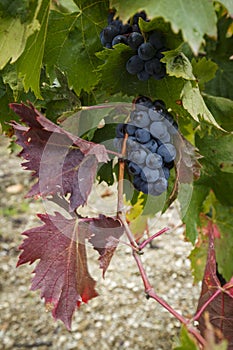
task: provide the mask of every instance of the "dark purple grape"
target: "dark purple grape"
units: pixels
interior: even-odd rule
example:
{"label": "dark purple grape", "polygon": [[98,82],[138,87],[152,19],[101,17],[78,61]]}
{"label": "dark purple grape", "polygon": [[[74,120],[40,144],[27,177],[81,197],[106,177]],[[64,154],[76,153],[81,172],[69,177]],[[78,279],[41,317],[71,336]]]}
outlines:
{"label": "dark purple grape", "polygon": [[123,138],[125,134],[125,124],[121,123],[117,125],[116,130],[116,136],[119,138]]}
{"label": "dark purple grape", "polygon": [[154,57],[154,58],[151,59],[146,62],[145,63],[145,69],[148,73],[152,75],[155,74],[160,74],[161,70],[162,64],[159,59]]}
{"label": "dark purple grape", "polygon": [[135,133],[136,140],[140,143],[144,144],[145,143],[149,142],[149,141],[151,137],[151,133],[144,129],[137,129]]}
{"label": "dark purple grape", "polygon": [[138,127],[143,128],[148,127],[150,123],[150,119],[148,115],[147,111],[141,110],[142,111],[138,111],[134,110],[136,111],[131,112],[131,116],[130,116],[132,123]]}
{"label": "dark purple grape", "polygon": [[129,162],[128,165],[128,169],[130,174],[133,175],[139,175],[141,172],[141,167],[139,167],[136,163],[132,162]]}
{"label": "dark purple grape", "polygon": [[[151,99],[147,97],[143,96],[140,96],[136,98],[134,102],[135,104],[135,109],[138,110],[148,110],[148,108],[152,108],[153,107],[153,103]],[[146,108],[143,108],[144,107]]]}
{"label": "dark purple grape", "polygon": [[163,193],[163,192],[167,190],[168,183],[166,179],[164,178],[166,177],[160,177],[154,184],[154,188],[155,194],[156,192],[158,196],[159,195]]}
{"label": "dark purple grape", "polygon": [[164,47],[164,35],[160,32],[156,31],[152,31],[151,33],[150,31],[149,37],[149,41],[153,47],[157,50],[158,50]]}
{"label": "dark purple grape", "polygon": [[155,153],[149,153],[146,158],[146,166],[152,169],[158,169],[162,167],[163,161],[162,157],[159,154]]}
{"label": "dark purple grape", "polygon": [[132,32],[132,26],[131,26],[128,24],[124,24],[123,26],[122,24],[121,30],[121,34],[128,34]]}
{"label": "dark purple grape", "polygon": [[128,155],[128,160],[135,162],[137,164],[143,164],[146,158],[147,154],[141,147],[140,149],[133,151]]}
{"label": "dark purple grape", "polygon": [[125,129],[129,136],[134,136],[135,134],[136,129],[137,131],[137,127],[131,124],[127,124],[126,127],[126,129]]}
{"label": "dark purple grape", "polygon": [[140,72],[144,69],[144,61],[140,59],[138,55],[134,55],[128,60],[126,64],[126,68],[128,72],[128,73],[132,74],[136,74]]}
{"label": "dark purple grape", "polygon": [[153,108],[152,108],[150,109],[149,109],[148,113],[151,120],[154,121],[160,121],[164,119],[164,118],[163,114],[159,111]]}
{"label": "dark purple grape", "polygon": [[153,102],[154,108],[158,111],[164,111],[166,109],[166,105],[165,105],[164,101],[163,101],[159,99],[158,99]]}
{"label": "dark purple grape", "polygon": [[154,79],[159,80],[163,79],[166,75],[166,68],[164,63],[161,63],[161,67],[160,72],[154,73],[153,76]]}
{"label": "dark purple grape", "polygon": [[146,61],[152,59],[153,56],[155,55],[156,51],[150,43],[147,42],[142,44],[138,47],[138,55],[142,60]]}
{"label": "dark purple grape", "polygon": [[147,81],[150,77],[151,75],[147,72],[144,70],[143,70],[137,74],[138,79],[141,81]]}
{"label": "dark purple grape", "polygon": [[147,20],[147,16],[145,12],[146,11],[142,11],[138,13],[136,13],[133,17],[133,24],[138,24],[139,18],[141,18],[145,21]]}
{"label": "dark purple grape", "polygon": [[165,136],[167,133],[167,129],[166,125],[162,122],[153,122],[150,126],[150,131],[153,137],[154,137],[159,140],[160,140],[160,138]]}
{"label": "dark purple grape", "polygon": [[153,139],[149,139],[151,140],[143,145],[143,146],[147,148],[147,149],[153,153],[155,153],[158,147],[158,146],[157,142]]}
{"label": "dark purple grape", "polygon": [[117,44],[122,43],[127,45],[127,37],[123,35],[118,35],[114,37],[112,41],[112,46],[116,45]]}
{"label": "dark purple grape", "polygon": [[159,179],[160,175],[159,170],[157,169],[152,169],[148,167],[143,167],[141,174],[141,177],[143,181],[148,182],[154,182]]}
{"label": "dark purple grape", "polygon": [[140,33],[136,32],[133,32],[129,35],[128,40],[128,44],[133,50],[137,50],[140,45],[144,42],[144,38],[143,37]]}
{"label": "dark purple grape", "polygon": [[173,145],[169,143],[165,143],[158,147],[157,153],[164,159],[164,162],[168,163],[172,161],[176,158],[176,149]]}
{"label": "dark purple grape", "polygon": [[106,42],[112,42],[113,38],[119,34],[119,32],[117,28],[116,27],[112,25],[109,25],[103,29],[102,32],[103,37]]}

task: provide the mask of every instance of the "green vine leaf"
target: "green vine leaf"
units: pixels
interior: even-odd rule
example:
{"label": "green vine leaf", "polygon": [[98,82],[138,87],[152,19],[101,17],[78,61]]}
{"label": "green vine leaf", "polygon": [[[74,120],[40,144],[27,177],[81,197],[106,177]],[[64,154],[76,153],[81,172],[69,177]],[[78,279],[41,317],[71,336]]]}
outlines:
{"label": "green vine leaf", "polygon": [[216,72],[218,68],[218,66],[216,63],[205,57],[202,58],[196,61],[193,57],[191,64],[192,62],[193,73],[195,76],[198,82],[199,86],[201,86],[205,83],[211,80],[215,77]]}
{"label": "green vine leaf", "polygon": [[178,78],[183,78],[189,80],[194,80],[196,79],[192,71],[192,66],[190,62],[183,52],[181,52],[178,50],[172,50],[174,51],[169,51],[163,53],[165,57],[161,60],[162,62],[166,63],[166,68],[167,72],[170,76],[174,76]]}
{"label": "green vine leaf", "polygon": [[40,24],[40,30],[35,32],[34,34],[30,36],[27,42],[25,49],[23,53],[18,60],[16,64],[18,73],[22,79],[25,91],[28,92],[30,88],[35,94],[37,98],[42,98],[40,91],[40,78],[42,63],[44,52],[45,41],[47,29],[49,12],[50,2],[49,0],[41,0],[41,6],[37,18]]}
{"label": "green vine leaf", "polygon": [[[40,24],[36,17],[37,13],[41,6],[41,1],[40,1],[35,12],[35,15],[31,22],[22,22],[20,17],[16,17],[4,16],[4,9],[0,16],[0,69],[3,69],[6,64],[10,61],[12,63],[16,61],[24,51],[27,40],[34,32],[40,30]],[[13,9],[12,9],[14,13],[18,9]]]}
{"label": "green vine leaf", "polygon": [[101,49],[99,34],[101,30],[106,24],[102,18],[107,17],[107,1],[95,2],[76,2],[79,7],[79,11],[69,14],[65,14],[51,10],[49,21],[48,35],[46,41],[44,63],[46,64],[48,73],[53,76],[53,71],[56,66],[62,71],[66,73],[70,87],[79,95],[82,89],[88,92],[92,91],[93,87],[98,83],[98,76],[95,70],[99,61],[95,55],[96,51]]}
{"label": "green vine leaf", "polygon": [[183,106],[198,123],[202,120],[203,120],[217,128],[221,129],[221,128],[216,121],[211,113],[206,106],[198,86],[197,87],[193,87],[190,81],[189,81],[185,83],[182,93],[182,98]]}

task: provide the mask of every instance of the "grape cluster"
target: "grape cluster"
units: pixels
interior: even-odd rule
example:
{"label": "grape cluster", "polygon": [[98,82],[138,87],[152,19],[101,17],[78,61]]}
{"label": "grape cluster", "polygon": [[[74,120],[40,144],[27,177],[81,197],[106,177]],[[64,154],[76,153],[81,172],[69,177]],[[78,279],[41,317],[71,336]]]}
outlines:
{"label": "grape cluster", "polygon": [[178,127],[171,114],[166,109],[164,102],[156,99],[153,103],[149,98],[142,96],[135,101],[135,109],[131,112],[128,124],[118,124],[116,130],[116,137],[114,140],[115,147],[121,152],[122,143],[126,133],[128,134],[126,146],[126,162],[129,174],[132,176],[134,187],[139,191],[156,196],[160,195],[167,189],[170,170],[174,165],[174,161],[176,157],[176,149],[172,142],[173,136],[177,131]]}
{"label": "grape cluster", "polygon": [[151,76],[157,80],[164,78],[166,74],[165,64],[160,61],[163,56],[163,51],[168,50],[165,46],[165,40],[164,35],[160,32],[155,30],[147,33],[147,41],[145,41],[143,36],[140,31],[138,24],[140,16],[143,20],[148,21],[146,14],[144,11],[134,14],[130,25],[130,19],[127,24],[123,24],[119,18],[113,20],[115,13],[113,10],[108,17],[108,25],[100,32],[100,39],[103,46],[111,49],[115,44],[121,43],[130,46],[133,51],[133,56],[126,62],[126,70],[133,75],[137,75],[138,79],[144,81],[148,80]]}

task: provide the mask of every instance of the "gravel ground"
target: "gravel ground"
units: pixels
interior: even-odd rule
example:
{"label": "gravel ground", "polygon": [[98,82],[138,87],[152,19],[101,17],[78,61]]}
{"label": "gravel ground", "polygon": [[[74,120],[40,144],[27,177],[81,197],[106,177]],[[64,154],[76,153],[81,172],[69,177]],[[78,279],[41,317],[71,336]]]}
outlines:
{"label": "gravel ground", "polygon": [[[1,165],[0,170],[0,189],[1,193],[0,204],[0,321],[0,349],[67,350],[87,350],[95,348],[97,350],[167,350],[172,349],[172,342],[179,333],[180,325],[170,314],[154,301],[145,299],[143,287],[135,262],[131,255],[130,248],[124,245],[119,246],[107,272],[105,280],[101,279],[101,272],[98,268],[97,259],[97,253],[92,249],[87,249],[90,257],[90,271],[98,282],[97,289],[100,296],[83,305],[75,313],[73,320],[72,331],[68,332],[60,321],[54,321],[50,313],[46,313],[44,303],[40,299],[39,292],[31,292],[30,288],[33,266],[22,266],[16,269],[16,265],[19,253],[18,247],[22,239],[21,232],[40,223],[34,214],[45,211],[41,202],[23,198],[31,183],[31,175],[20,167],[21,160],[14,155],[9,155],[7,148],[7,140],[0,136]],[[193,286],[188,257],[192,245],[183,241],[183,228],[179,220],[176,205],[164,215],[154,222],[152,232],[168,225],[172,230],[156,239],[157,249],[145,248],[145,252],[142,257],[151,282],[157,293],[185,316],[190,316],[195,310],[201,286]]]}

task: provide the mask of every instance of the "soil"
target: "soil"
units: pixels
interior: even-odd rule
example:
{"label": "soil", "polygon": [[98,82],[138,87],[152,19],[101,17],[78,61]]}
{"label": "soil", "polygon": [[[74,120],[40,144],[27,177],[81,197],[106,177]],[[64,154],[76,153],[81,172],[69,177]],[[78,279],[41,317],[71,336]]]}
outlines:
{"label": "soil", "polygon": [[[54,321],[50,313],[45,310],[44,302],[40,298],[40,293],[30,291],[30,283],[34,266],[26,265],[16,268],[19,252],[18,247],[23,239],[21,233],[27,229],[41,224],[35,213],[45,212],[43,204],[40,200],[26,199],[24,197],[32,183],[31,175],[20,166],[21,161],[15,154],[10,154],[8,147],[8,140],[1,136],[0,141],[1,164],[0,171],[0,188],[1,192],[0,205],[0,337],[0,349],[65,350],[87,350],[95,348],[97,350],[169,350],[179,334],[180,324],[174,317],[153,300],[146,300],[142,283],[134,260],[131,254],[131,249],[124,244],[120,244],[103,280],[98,265],[98,255],[93,249],[88,248],[91,272],[97,281],[98,297],[81,306],[74,314],[71,332],[67,330],[61,321]],[[175,204],[165,215],[151,221],[151,233],[155,232],[165,226],[170,226],[170,231],[156,239],[156,249],[146,247],[142,258],[151,282],[158,294],[185,316],[190,317],[195,311],[200,291],[200,285],[194,287],[188,257],[193,246],[184,240],[184,229],[179,219],[177,207]]]}

